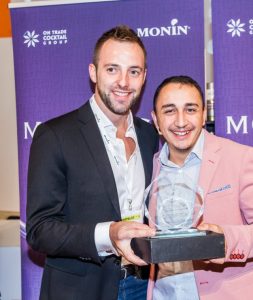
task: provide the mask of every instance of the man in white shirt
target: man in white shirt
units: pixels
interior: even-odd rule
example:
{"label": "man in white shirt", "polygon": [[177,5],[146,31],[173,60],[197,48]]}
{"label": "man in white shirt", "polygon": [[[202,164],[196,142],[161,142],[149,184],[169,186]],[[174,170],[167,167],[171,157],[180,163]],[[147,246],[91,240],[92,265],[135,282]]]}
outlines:
{"label": "man in white shirt", "polygon": [[28,182],[27,226],[27,240],[34,249],[46,253],[47,257],[43,275],[40,300],[85,299],[89,300],[146,299],[147,281],[143,279],[142,266],[147,264],[133,253],[130,244],[132,237],[154,236],[154,230],[143,224],[143,195],[145,187],[149,184],[152,172],[152,158],[158,147],[158,137],[152,125],[133,116],[130,109],[139,98],[146,75],[146,52],[143,44],[134,31],[125,26],[118,26],[103,34],[96,43],[93,60],[89,67],[90,78],[95,85],[95,92],[88,102],[77,110],[42,124],[36,131],[31,148],[29,165]]}

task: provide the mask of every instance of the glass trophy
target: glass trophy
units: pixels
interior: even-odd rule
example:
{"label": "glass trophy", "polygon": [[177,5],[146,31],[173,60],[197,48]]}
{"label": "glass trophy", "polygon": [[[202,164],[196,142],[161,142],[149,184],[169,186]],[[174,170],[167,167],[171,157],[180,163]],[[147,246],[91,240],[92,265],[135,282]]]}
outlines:
{"label": "glass trophy", "polygon": [[149,225],[154,228],[156,228],[156,237],[165,237],[170,235],[174,236],[193,235],[204,235],[205,231],[198,231],[196,228],[203,214],[204,208],[203,193],[200,187],[195,184],[192,179],[183,172],[169,174],[167,170],[163,170],[151,183],[144,193],[145,209],[145,214],[149,221]]}
{"label": "glass trophy", "polygon": [[164,168],[145,191],[144,195],[145,205],[145,216],[148,218],[149,226],[156,229],[156,235],[153,237],[133,238],[131,242],[131,246],[135,254],[142,258],[145,262],[152,263],[169,262],[191,260],[198,260],[222,257],[225,255],[225,246],[224,235],[208,231],[200,231],[196,229],[202,220],[204,209],[203,193],[200,187],[189,177],[184,172],[170,173]]}

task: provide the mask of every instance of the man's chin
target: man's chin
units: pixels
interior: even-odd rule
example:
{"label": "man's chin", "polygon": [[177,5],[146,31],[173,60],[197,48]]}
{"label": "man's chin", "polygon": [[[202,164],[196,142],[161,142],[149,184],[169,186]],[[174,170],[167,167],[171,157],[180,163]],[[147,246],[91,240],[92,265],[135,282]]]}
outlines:
{"label": "man's chin", "polygon": [[118,102],[117,105],[113,105],[112,110],[113,108],[114,112],[120,115],[124,115],[128,114],[130,110],[133,106],[134,104],[133,102],[129,103],[130,102],[126,103],[127,102],[122,103]]}
{"label": "man's chin", "polygon": [[182,145],[178,144],[173,146],[175,147],[174,148],[178,151],[182,152],[182,153],[191,151],[192,147],[192,145],[190,144],[183,144],[185,145],[181,144]]}
{"label": "man's chin", "polygon": [[120,115],[124,116],[122,115],[127,115],[129,113],[130,109],[130,107],[111,107],[110,110],[115,114]]}

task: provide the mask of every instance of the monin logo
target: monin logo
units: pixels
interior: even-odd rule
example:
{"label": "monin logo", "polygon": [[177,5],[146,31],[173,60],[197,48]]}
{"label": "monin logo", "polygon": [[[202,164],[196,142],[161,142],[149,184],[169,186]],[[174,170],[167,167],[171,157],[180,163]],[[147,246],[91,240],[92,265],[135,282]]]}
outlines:
{"label": "monin logo", "polygon": [[248,120],[248,116],[241,116],[239,120],[239,121],[236,122],[233,117],[234,116],[228,116],[226,117],[227,121],[227,128],[226,132],[228,135],[233,134],[248,134],[249,130],[248,131],[249,127],[253,128],[253,121]]}
{"label": "monin logo", "polygon": [[29,123],[30,122],[24,122],[24,139],[25,139],[33,138],[33,136],[35,132],[35,131],[37,128],[41,123],[42,122],[36,122],[34,127],[31,127]]}
{"label": "monin logo", "polygon": [[182,26],[176,24],[178,24],[178,19],[172,19],[170,23],[170,26],[158,27],[146,28],[137,28],[137,33],[139,37],[145,37],[168,36],[174,36],[187,35],[189,30],[190,30],[190,26],[186,25]]}

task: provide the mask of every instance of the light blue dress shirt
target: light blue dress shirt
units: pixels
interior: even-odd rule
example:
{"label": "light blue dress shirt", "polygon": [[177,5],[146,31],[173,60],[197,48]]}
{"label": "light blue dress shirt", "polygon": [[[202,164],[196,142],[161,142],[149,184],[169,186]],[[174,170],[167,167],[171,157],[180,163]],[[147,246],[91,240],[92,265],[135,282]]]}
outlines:
{"label": "light blue dress shirt", "polygon": [[[164,175],[169,176],[170,183],[181,182],[184,178],[189,178],[193,186],[197,186],[199,175],[202,158],[204,142],[204,135],[203,130],[194,147],[185,160],[184,164],[181,166],[176,165],[176,164],[169,160],[169,148],[166,142],[161,149],[159,157],[160,163],[161,163],[160,176]],[[185,273],[177,274],[162,278],[157,280],[153,292],[153,300],[163,300],[167,299],[172,300],[198,300],[199,298],[195,280],[194,273],[192,272]],[[193,209],[194,201],[189,203],[192,205],[191,209]],[[189,220],[190,225],[191,220]]]}

